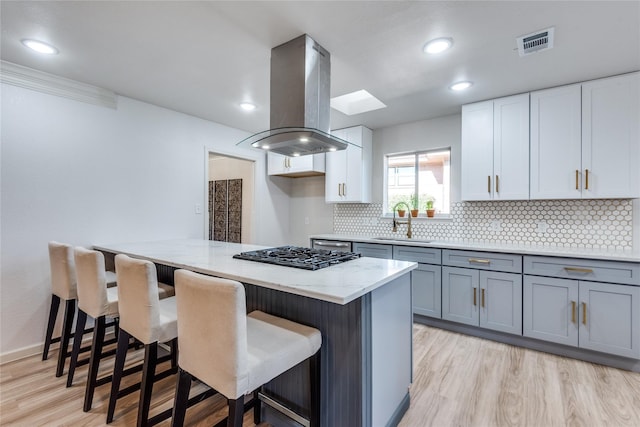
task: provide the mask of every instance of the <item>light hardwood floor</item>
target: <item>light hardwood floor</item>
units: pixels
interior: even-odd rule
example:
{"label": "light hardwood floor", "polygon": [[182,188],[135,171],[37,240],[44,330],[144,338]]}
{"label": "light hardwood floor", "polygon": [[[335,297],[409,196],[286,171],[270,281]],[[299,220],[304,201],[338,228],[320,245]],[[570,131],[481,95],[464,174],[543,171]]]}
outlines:
{"label": "light hardwood floor", "polygon": [[[640,374],[629,372],[510,346],[420,325],[414,325],[414,383],[411,388],[411,407],[399,426],[541,426],[640,426]],[[78,368],[73,387],[65,388],[66,377],[54,378],[56,353],[52,351],[48,361],[42,362],[37,355],[0,366],[0,425],[34,426],[38,425],[93,426],[104,425],[109,385],[97,388],[92,410],[87,414],[81,411],[87,367]],[[187,423],[193,426],[211,426],[226,415],[225,401],[214,396],[187,411]],[[135,424],[138,393],[133,393],[118,402],[113,426],[127,426]],[[173,400],[174,376],[155,384],[151,415],[170,407]],[[245,415],[244,426],[253,426],[251,411]],[[104,362],[100,373],[108,373],[112,367],[112,362]],[[200,391],[196,386],[192,393]]]}

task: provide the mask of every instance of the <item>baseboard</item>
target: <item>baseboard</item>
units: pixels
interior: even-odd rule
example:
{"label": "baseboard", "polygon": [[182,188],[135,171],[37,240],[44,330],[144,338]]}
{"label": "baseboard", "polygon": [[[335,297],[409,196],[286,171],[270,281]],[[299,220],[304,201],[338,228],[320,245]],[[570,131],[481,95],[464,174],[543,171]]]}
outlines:
{"label": "baseboard", "polygon": [[39,354],[41,355],[44,347],[44,343],[37,344],[0,354],[0,365],[18,360],[24,358]]}

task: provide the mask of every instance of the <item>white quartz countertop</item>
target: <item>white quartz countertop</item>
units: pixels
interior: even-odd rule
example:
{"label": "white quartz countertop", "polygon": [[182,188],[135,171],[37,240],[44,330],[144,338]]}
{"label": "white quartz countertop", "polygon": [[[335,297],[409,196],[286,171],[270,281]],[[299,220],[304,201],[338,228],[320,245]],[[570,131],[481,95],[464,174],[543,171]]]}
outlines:
{"label": "white quartz countertop", "polygon": [[179,240],[106,244],[95,245],[94,249],[115,253],[122,253],[135,257],[147,259],[157,263],[185,269],[299,295],[340,304],[346,304],[409,272],[417,267],[416,263],[411,262],[377,259],[364,257],[313,271],[232,258],[233,254],[267,248],[263,246],[250,245],[193,239]]}
{"label": "white quartz countertop", "polygon": [[640,250],[617,251],[613,250],[571,248],[563,247],[516,244],[507,244],[491,242],[478,242],[435,240],[430,241],[404,238],[402,233],[398,233],[394,236],[372,236],[337,234],[322,234],[309,236],[313,239],[322,239],[338,241],[344,241],[412,246],[436,248],[508,253],[528,255],[533,255],[607,260],[616,261],[640,262]]}

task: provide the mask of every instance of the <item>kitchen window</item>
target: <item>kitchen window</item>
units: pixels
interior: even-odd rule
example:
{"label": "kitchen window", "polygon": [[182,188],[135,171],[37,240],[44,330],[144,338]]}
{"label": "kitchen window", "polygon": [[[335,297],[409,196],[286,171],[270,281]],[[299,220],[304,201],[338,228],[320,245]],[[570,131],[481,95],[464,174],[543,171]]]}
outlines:
{"label": "kitchen window", "polygon": [[404,202],[411,208],[417,208],[421,217],[426,216],[426,206],[428,200],[432,200],[437,215],[448,215],[450,211],[450,148],[409,153],[387,155],[385,159],[386,171],[385,206],[384,215],[391,215],[397,203]]}

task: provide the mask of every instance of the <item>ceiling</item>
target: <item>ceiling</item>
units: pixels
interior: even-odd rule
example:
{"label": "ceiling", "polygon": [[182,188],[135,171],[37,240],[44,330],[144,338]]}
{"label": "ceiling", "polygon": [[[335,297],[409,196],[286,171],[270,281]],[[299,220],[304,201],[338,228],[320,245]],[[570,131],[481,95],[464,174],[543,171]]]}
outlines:
{"label": "ceiling", "polygon": [[[632,71],[640,69],[640,1],[469,1],[284,1],[280,2],[216,1],[55,1],[1,1],[1,59],[112,90],[119,94],[252,132],[264,130],[269,126],[270,49],[306,32],[331,53],[332,70],[331,97],[365,88],[389,107],[349,117],[332,109],[331,124],[334,129],[363,123],[372,129],[456,113],[466,103]],[[549,27],[555,26],[555,48],[519,58],[515,37]],[[34,38],[54,44],[61,52],[56,56],[43,56],[27,50],[19,41],[25,38]],[[453,37],[453,48],[434,57],[422,54],[423,43],[436,37]],[[472,80],[475,86],[462,93],[451,92],[447,86],[458,80]],[[237,104],[249,100],[259,107],[247,114]]]}

